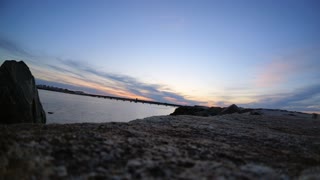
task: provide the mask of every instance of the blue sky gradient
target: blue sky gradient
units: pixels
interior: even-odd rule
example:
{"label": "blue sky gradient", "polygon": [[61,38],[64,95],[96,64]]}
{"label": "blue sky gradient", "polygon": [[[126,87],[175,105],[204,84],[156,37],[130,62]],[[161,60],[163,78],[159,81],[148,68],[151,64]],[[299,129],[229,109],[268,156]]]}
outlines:
{"label": "blue sky gradient", "polygon": [[316,0],[282,0],[278,1],[272,0],[261,1],[251,0],[103,0],[44,0],[1,0],[0,5],[0,63],[7,59],[17,59],[26,61],[38,82],[63,85],[88,92],[193,105],[198,104],[213,106],[223,106],[235,103],[247,107],[263,107],[315,112],[320,112],[320,58],[320,2]]}

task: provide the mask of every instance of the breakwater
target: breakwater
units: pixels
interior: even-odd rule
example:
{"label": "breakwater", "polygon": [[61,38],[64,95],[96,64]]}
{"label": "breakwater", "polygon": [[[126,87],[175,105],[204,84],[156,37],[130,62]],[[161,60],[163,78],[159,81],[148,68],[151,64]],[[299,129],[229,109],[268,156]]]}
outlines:
{"label": "breakwater", "polygon": [[52,88],[41,86],[42,85],[36,87],[39,89],[58,92],[64,93],[73,94],[92,97],[101,98],[114,100],[125,101],[135,103],[151,104],[167,106],[177,107],[184,106],[182,105],[176,104],[164,102],[150,101],[146,100],[142,100],[135,98],[128,98],[111,96],[94,94],[86,93],[85,93],[81,91],[74,91],[66,89],[58,88]]}

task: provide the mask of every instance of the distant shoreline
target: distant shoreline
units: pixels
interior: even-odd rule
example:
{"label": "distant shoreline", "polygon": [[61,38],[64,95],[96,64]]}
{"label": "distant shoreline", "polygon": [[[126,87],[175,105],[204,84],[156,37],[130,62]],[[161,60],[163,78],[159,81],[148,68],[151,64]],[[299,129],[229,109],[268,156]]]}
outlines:
{"label": "distant shoreline", "polygon": [[74,91],[72,90],[55,87],[43,85],[36,85],[37,89],[45,90],[50,91],[59,92],[68,94],[72,94],[86,96],[101,98],[114,100],[118,100],[132,102],[146,104],[151,104],[167,106],[177,107],[184,106],[182,105],[177,104],[162,102],[151,101],[135,99],[131,98],[127,98],[111,96],[101,95],[95,94],[91,94],[80,91]]}

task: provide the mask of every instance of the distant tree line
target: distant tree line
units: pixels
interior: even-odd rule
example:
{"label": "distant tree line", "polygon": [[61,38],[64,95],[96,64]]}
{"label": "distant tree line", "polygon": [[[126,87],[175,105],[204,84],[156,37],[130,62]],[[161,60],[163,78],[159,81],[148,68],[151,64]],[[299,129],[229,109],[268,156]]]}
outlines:
{"label": "distant tree line", "polygon": [[75,91],[64,88],[54,87],[55,86],[41,85],[37,85],[36,87],[39,89],[47,90],[52,91],[67,93],[74,94],[86,94],[82,91]]}

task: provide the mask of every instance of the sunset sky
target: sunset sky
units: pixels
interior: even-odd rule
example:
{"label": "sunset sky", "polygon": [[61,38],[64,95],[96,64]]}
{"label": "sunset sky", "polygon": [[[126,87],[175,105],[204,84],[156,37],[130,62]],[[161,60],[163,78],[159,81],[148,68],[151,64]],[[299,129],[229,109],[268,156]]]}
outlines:
{"label": "sunset sky", "polygon": [[234,103],[243,107],[277,108],[297,111],[320,112],[320,0],[313,0],[196,0],[19,0],[0,0],[0,63],[8,59],[24,60],[30,68],[38,83],[62,87],[94,93],[192,105],[227,106]]}

